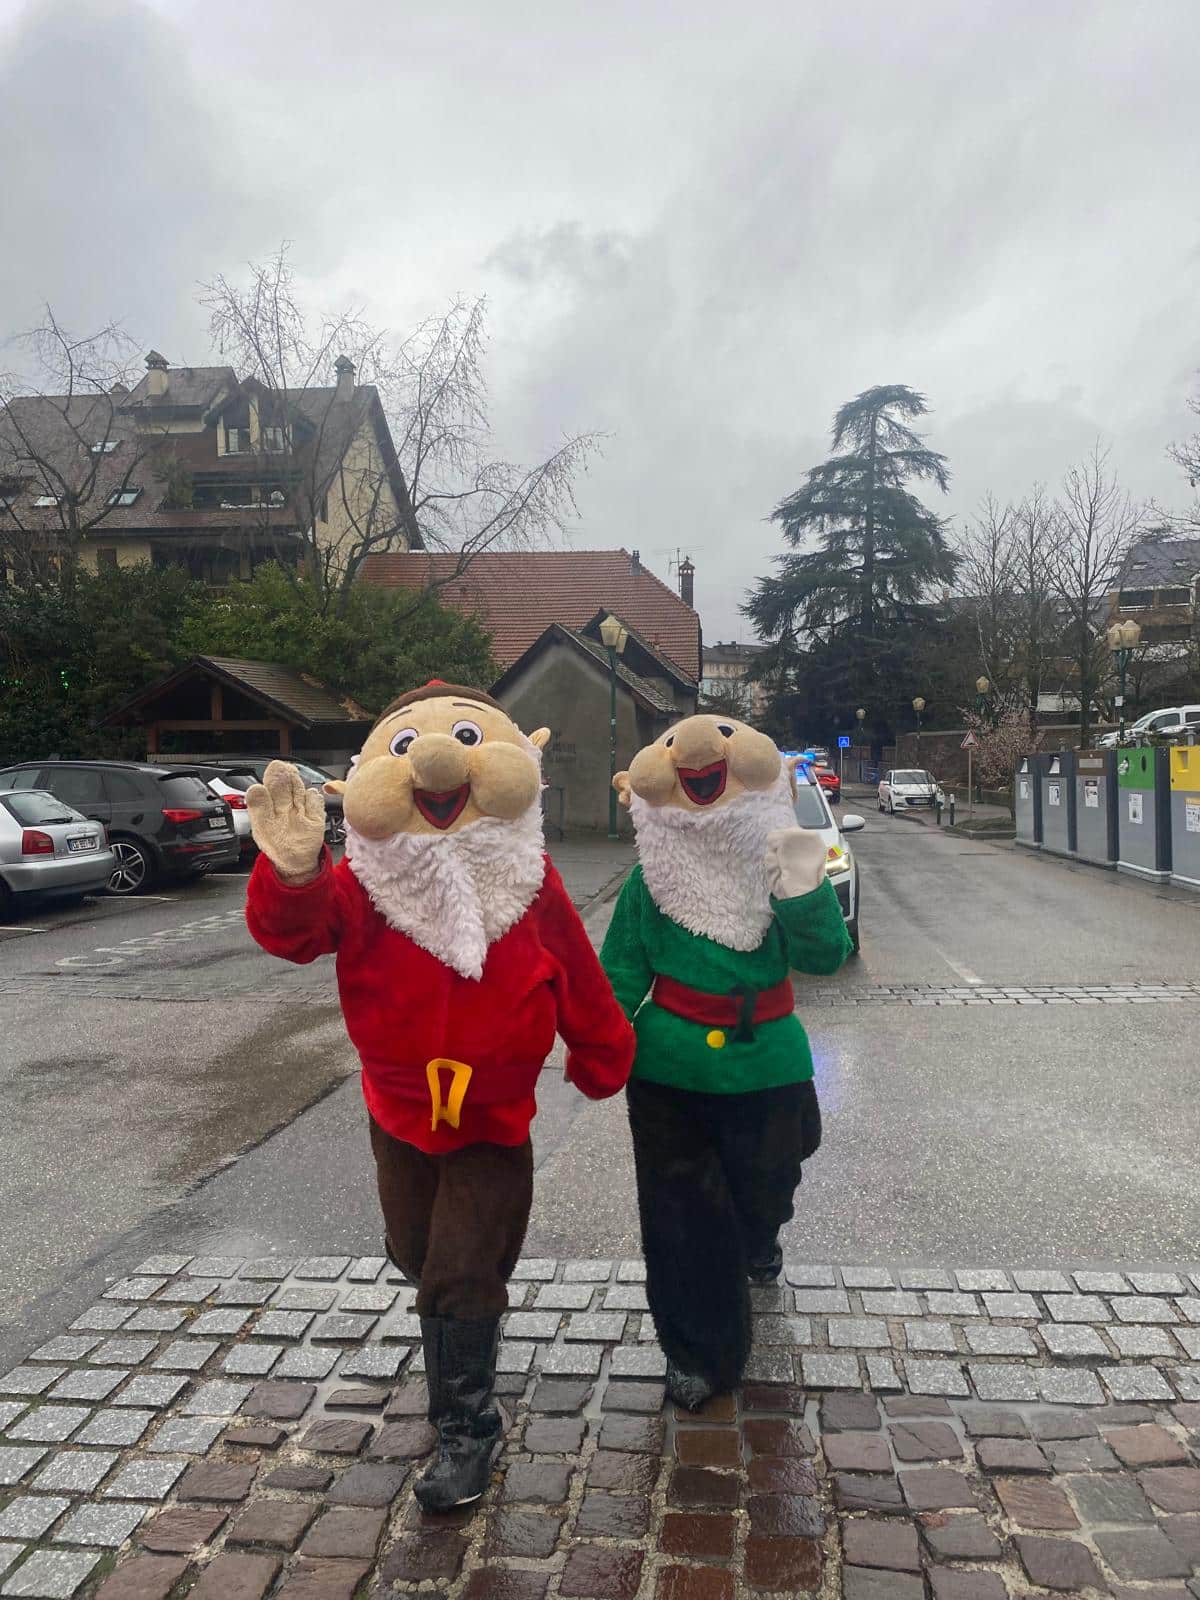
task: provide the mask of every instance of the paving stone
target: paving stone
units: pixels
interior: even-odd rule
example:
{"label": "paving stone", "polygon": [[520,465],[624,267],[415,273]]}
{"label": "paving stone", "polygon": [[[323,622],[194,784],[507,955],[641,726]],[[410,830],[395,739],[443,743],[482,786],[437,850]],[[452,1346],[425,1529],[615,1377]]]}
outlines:
{"label": "paving stone", "polygon": [[1186,1286],[1180,1277],[1173,1273],[1144,1272],[1132,1271],[1128,1275],[1131,1283],[1139,1295],[1177,1295],[1186,1293]]}
{"label": "paving stone", "polygon": [[1046,1308],[1051,1318],[1056,1322],[1106,1323],[1112,1320],[1102,1300],[1094,1295],[1063,1295],[1049,1294],[1043,1297]]}
{"label": "paving stone", "polygon": [[1063,1490],[1055,1483],[1029,1477],[1019,1478],[997,1478],[993,1485],[1006,1513],[1015,1524],[1026,1529],[1071,1531],[1081,1525]]}
{"label": "paving stone", "polygon": [[220,1294],[222,1286],[217,1280],[209,1279],[190,1278],[175,1282],[163,1290],[160,1300],[178,1304],[199,1304],[216,1295],[217,1303],[221,1303]]}
{"label": "paving stone", "polygon": [[1190,1515],[1169,1515],[1160,1520],[1160,1526],[1175,1547],[1191,1561],[1195,1567],[1200,1568],[1200,1516]]}
{"label": "paving stone", "polygon": [[351,1507],[334,1507],[325,1512],[305,1538],[302,1550],[305,1555],[338,1559],[347,1558],[370,1559],[374,1556],[386,1519],[386,1511],[382,1509]]}
{"label": "paving stone", "polygon": [[985,1406],[967,1406],[960,1409],[959,1415],[967,1434],[972,1438],[995,1439],[1023,1439],[1029,1437],[1029,1426],[1018,1411]]}
{"label": "paving stone", "polygon": [[977,1509],[977,1501],[969,1482],[964,1476],[948,1468],[914,1468],[898,1474],[899,1484],[906,1502],[913,1511],[954,1509],[958,1508]]}
{"label": "paving stone", "polygon": [[288,1350],[274,1369],[274,1378],[279,1379],[320,1379],[328,1376],[338,1361],[338,1348],[320,1349],[305,1347]]}
{"label": "paving stone", "polygon": [[806,1346],[812,1343],[812,1326],[810,1317],[771,1314],[757,1317],[754,1323],[754,1340],[756,1345],[767,1345]]}
{"label": "paving stone", "polygon": [[982,1297],[989,1317],[1037,1320],[1041,1314],[1035,1301],[1029,1293],[985,1292]]}
{"label": "paving stone", "polygon": [[921,1394],[965,1396],[970,1392],[962,1370],[957,1362],[911,1359],[905,1359],[904,1368],[910,1389],[916,1394]]}
{"label": "paving stone", "polygon": [[268,1303],[272,1297],[273,1291],[270,1283],[254,1283],[238,1281],[224,1284],[211,1297],[215,1306],[259,1307]]}
{"label": "paving stone", "polygon": [[834,1476],[835,1501],[839,1509],[851,1511],[856,1510],[887,1512],[902,1510],[904,1505],[897,1480],[892,1477],[839,1473]]}
{"label": "paving stone", "polygon": [[746,1582],[750,1587],[792,1594],[815,1590],[820,1586],[823,1561],[821,1547],[817,1541],[811,1539],[758,1537],[752,1534],[746,1541],[744,1556]]}
{"label": "paving stone", "polygon": [[189,1600],[262,1600],[270,1589],[281,1564],[276,1557],[268,1555],[221,1553],[205,1568],[196,1584],[189,1592]]}
{"label": "paving stone", "polygon": [[785,1263],[784,1275],[789,1285],[805,1288],[832,1288],[837,1286],[837,1275],[832,1267],[824,1266],[813,1266]]}
{"label": "paving stone", "polygon": [[849,1289],[873,1289],[880,1290],[892,1288],[895,1282],[890,1271],[884,1268],[856,1266],[852,1265],[841,1267],[841,1276],[843,1284]]}
{"label": "paving stone", "polygon": [[858,1389],[862,1386],[858,1358],[853,1355],[843,1355],[805,1354],[800,1358],[805,1384],[813,1388],[837,1388]]}
{"label": "paving stone", "polygon": [[823,1440],[824,1452],[829,1470],[871,1473],[892,1473],[893,1463],[885,1439],[877,1435],[855,1434],[832,1434]]}
{"label": "paving stone", "polygon": [[657,1576],[654,1594],[655,1600],[734,1600],[734,1574],[709,1567],[694,1567],[676,1566],[661,1569]]}
{"label": "paving stone", "polygon": [[1116,1318],[1122,1323],[1143,1324],[1174,1323],[1179,1321],[1179,1314],[1168,1300],[1144,1296],[1114,1297],[1111,1303]]}
{"label": "paving stone", "polygon": [[[8,1438],[39,1443],[62,1443],[75,1432],[89,1415],[89,1408],[85,1406],[55,1405],[45,1405],[34,1407],[9,1427]],[[99,1443],[114,1442],[107,1440],[94,1440]]]}
{"label": "paving stone", "polygon": [[5,1429],[27,1409],[27,1404],[24,1400],[16,1401],[0,1401],[0,1433]]}
{"label": "paving stone", "polygon": [[881,1416],[878,1402],[870,1395],[861,1394],[833,1394],[821,1396],[820,1405],[820,1424],[823,1432],[863,1431],[872,1432],[881,1427]]}
{"label": "paving stone", "polygon": [[570,1483],[570,1469],[562,1464],[540,1463],[516,1463],[507,1467],[500,1495],[505,1502],[523,1502],[537,1504],[559,1504],[567,1499]]}
{"label": "paving stone", "polygon": [[1091,1554],[1083,1545],[1071,1540],[1049,1538],[1017,1534],[1015,1541],[1021,1561],[1031,1580],[1037,1585],[1060,1592],[1075,1593],[1087,1587],[1104,1593],[1106,1586]]}
{"label": "paving stone", "polygon": [[235,1277],[242,1264],[241,1258],[227,1257],[205,1256],[194,1258],[185,1271],[200,1277],[212,1277],[220,1279]]}
{"label": "paving stone", "polygon": [[329,1311],[336,1303],[337,1291],[313,1285],[293,1285],[275,1293],[271,1299],[272,1308],[313,1313]]}
{"label": "paving stone", "polygon": [[826,1527],[825,1518],[818,1500],[812,1494],[753,1494],[748,1497],[746,1505],[751,1533],[756,1537],[822,1538]]}
{"label": "paving stone", "polygon": [[1095,1532],[1092,1537],[1106,1563],[1119,1578],[1146,1581],[1190,1576],[1192,1565],[1157,1527]]}
{"label": "paving stone", "polygon": [[863,1317],[830,1317],[828,1321],[828,1342],[834,1347],[885,1348],[890,1345],[890,1337],[886,1323],[882,1319]]}
{"label": "paving stone", "polygon": [[308,1466],[284,1465],[274,1469],[266,1479],[264,1486],[268,1488],[301,1492],[323,1492],[333,1482],[335,1474],[327,1469]]}
{"label": "paving stone", "polygon": [[[530,1404],[531,1411],[544,1414],[573,1414],[583,1410],[591,1393],[592,1385],[586,1382],[555,1379],[542,1379],[536,1384]],[[608,1403],[615,1393],[622,1401],[637,1399],[636,1410],[644,1410],[649,1386],[635,1383],[608,1384],[602,1403],[605,1410],[613,1409]],[[630,1409],[623,1403],[615,1409]],[[661,1409],[661,1388],[659,1405],[653,1409]]]}
{"label": "paving stone", "polygon": [[135,1307],[109,1303],[93,1305],[70,1324],[72,1330],[93,1329],[104,1331],[111,1331],[121,1327],[132,1318],[135,1312]]}
{"label": "paving stone", "polygon": [[534,1310],[539,1312],[552,1311],[585,1311],[590,1307],[595,1291],[591,1284],[549,1284],[538,1290],[534,1300]]}
{"label": "paving stone", "polygon": [[339,1313],[330,1313],[316,1319],[309,1336],[314,1343],[358,1343],[365,1340],[378,1319],[374,1316]]}
{"label": "paving stone", "polygon": [[187,1386],[188,1380],[184,1377],[166,1375],[138,1374],[113,1398],[112,1405],[120,1406],[162,1408],[171,1404]]}
{"label": "paving stone", "polygon": [[1018,1290],[1031,1293],[1059,1292],[1071,1293],[1071,1286],[1064,1274],[1053,1270],[1027,1270],[1014,1272],[1013,1278]]}
{"label": "paving stone", "polygon": [[729,1560],[733,1556],[737,1524],[732,1515],[726,1515],[668,1512],[664,1518],[658,1543],[661,1553],[698,1561]]}
{"label": "paving stone", "polygon": [[900,1395],[885,1398],[883,1403],[887,1416],[904,1418],[937,1416],[950,1417],[954,1415],[948,1402],[945,1398],[934,1396],[910,1395]]}
{"label": "paving stone", "polygon": [[888,1357],[868,1354],[865,1358],[868,1386],[875,1391],[899,1391],[903,1389],[903,1385],[898,1375],[894,1362]]}
{"label": "paving stone", "polygon": [[606,1415],[602,1421],[598,1441],[601,1450],[620,1452],[640,1452],[657,1453],[662,1447],[663,1425],[659,1418],[651,1416]]}
{"label": "paving stone", "polygon": [[1037,1356],[1038,1349],[1029,1331],[1023,1328],[980,1323],[967,1325],[964,1330],[965,1336],[972,1353],[979,1355]]}
{"label": "paving stone", "polygon": [[848,1315],[851,1309],[848,1295],[844,1290],[832,1289],[802,1289],[796,1291],[794,1298],[796,1311],[802,1314],[840,1315]]}
{"label": "paving stone", "polygon": [[96,1600],[167,1600],[188,1567],[186,1557],[147,1555],[126,1560],[104,1581],[97,1593]]}
{"label": "paving stone", "polygon": [[373,1430],[370,1424],[354,1419],[326,1419],[314,1423],[309,1427],[301,1442],[304,1449],[319,1453],[348,1456],[357,1454],[371,1435]]}
{"label": "paving stone", "polygon": [[183,1416],[225,1417],[235,1414],[252,1393],[252,1385],[233,1381],[213,1380],[199,1385],[180,1410]]}
{"label": "paving stone", "polygon": [[343,1409],[367,1412],[381,1411],[390,1396],[385,1389],[376,1386],[354,1385],[342,1387],[331,1391],[327,1394],[324,1402],[326,1410]]}
{"label": "paving stone", "polygon": [[247,1416],[263,1417],[276,1421],[293,1421],[301,1417],[309,1407],[316,1393],[315,1385],[303,1383],[294,1383],[273,1380],[256,1385],[242,1407],[243,1414]]}
{"label": "paving stone", "polygon": [[209,1450],[224,1426],[220,1419],[205,1419],[171,1418],[164,1422],[147,1448],[154,1454],[170,1454],[175,1452],[204,1455]]}
{"label": "paving stone", "polygon": [[778,1458],[759,1457],[751,1461],[746,1471],[746,1483],[753,1494],[781,1495],[788,1494],[813,1495],[817,1494],[817,1480],[811,1465],[796,1458]]}
{"label": "paving stone", "polygon": [[31,1486],[40,1492],[63,1491],[70,1493],[90,1493],[118,1460],[118,1453],[109,1451],[81,1451],[60,1452],[39,1474]]}
{"label": "paving stone", "polygon": [[731,1393],[714,1395],[694,1411],[675,1405],[672,1409],[677,1420],[686,1424],[701,1422],[718,1424],[733,1423],[736,1419],[736,1409],[734,1397]]}
{"label": "paving stone", "polygon": [[925,1590],[923,1580],[918,1577],[893,1573],[880,1570],[847,1566],[843,1569],[841,1594],[844,1600],[924,1600]]}
{"label": "paving stone", "polygon": [[1057,1409],[1056,1410],[1035,1412],[1030,1419],[1030,1429],[1033,1435],[1040,1440],[1077,1440],[1097,1436],[1097,1423],[1094,1417],[1083,1413]]}
{"label": "paving stone", "polygon": [[515,1339],[552,1340],[557,1334],[562,1318],[562,1313],[557,1311],[528,1312],[518,1311],[509,1313],[504,1323],[505,1337]]}
{"label": "paving stone", "polygon": [[1181,1398],[1190,1401],[1200,1401],[1200,1365],[1188,1367],[1179,1366],[1171,1368],[1171,1377]]}
{"label": "paving stone", "polygon": [[623,1312],[604,1312],[600,1313],[574,1313],[568,1316],[564,1333],[565,1340],[573,1341],[596,1341],[608,1343],[618,1343],[624,1335],[628,1314]]}
{"label": "paving stone", "polygon": [[866,1518],[847,1522],[843,1530],[843,1552],[845,1562],[849,1565],[919,1573],[921,1566],[916,1528],[907,1523]]}
{"label": "paving stone", "polygon": [[70,1505],[69,1499],[56,1496],[19,1495],[9,1501],[0,1513],[0,1539],[33,1541],[41,1538]]}
{"label": "paving stone", "polygon": [[265,1424],[250,1424],[228,1427],[221,1437],[221,1444],[234,1447],[249,1448],[260,1450],[276,1450],[287,1436],[286,1431],[276,1426]]}
{"label": "paving stone", "polygon": [[679,1466],[672,1472],[668,1487],[667,1498],[669,1506],[685,1508],[708,1506],[715,1507],[732,1507],[737,1504],[739,1485],[735,1476],[699,1467]]}
{"label": "paving stone", "polygon": [[1156,1506],[1165,1511],[1175,1513],[1200,1512],[1200,1469],[1193,1467],[1162,1467],[1148,1469],[1139,1474],[1139,1480],[1146,1493]]}
{"label": "paving stone", "polygon": [[47,1454],[45,1447],[24,1446],[0,1447],[0,1488],[13,1486],[29,1473]]}
{"label": "paving stone", "polygon": [[1154,1366],[1124,1366],[1120,1367],[1100,1367],[1099,1373],[1113,1399],[1119,1401],[1146,1400],[1174,1400],[1174,1394],[1161,1372]]}
{"label": "paving stone", "polygon": [[557,1263],[554,1259],[531,1258],[519,1260],[510,1277],[515,1281],[551,1282],[554,1278],[557,1270]]}
{"label": "paving stone", "polygon": [[1078,1290],[1085,1294],[1109,1295],[1127,1293],[1130,1286],[1122,1274],[1116,1272],[1083,1270],[1071,1274]]}
{"label": "paving stone", "polygon": [[905,1322],[905,1336],[908,1349],[912,1351],[954,1353],[958,1350],[957,1336],[950,1323],[935,1319]]}
{"label": "paving stone", "polygon": [[809,1457],[815,1454],[816,1447],[811,1432],[803,1423],[784,1418],[749,1418],[742,1423],[742,1437],[753,1455],[777,1457]]}
{"label": "paving stone", "polygon": [[602,1306],[605,1311],[633,1311],[644,1312],[648,1310],[648,1303],[645,1288],[639,1285],[618,1283],[607,1290],[604,1295]]}
{"label": "paving stone", "polygon": [[1153,1522],[1154,1515],[1146,1496],[1136,1482],[1122,1474],[1079,1474],[1067,1476],[1058,1481],[1070,1492],[1085,1524],[1132,1524]]}
{"label": "paving stone", "polygon": [[1032,1368],[1037,1378],[1040,1399],[1050,1403],[1078,1405],[1101,1405],[1104,1398],[1098,1382],[1094,1374],[1087,1370],[1056,1367]]}
{"label": "paving stone", "polygon": [[348,1313],[369,1313],[377,1315],[388,1312],[397,1300],[397,1290],[386,1285],[371,1285],[348,1290],[341,1298],[341,1309]]}
{"label": "paving stone", "polygon": [[222,1370],[230,1374],[260,1376],[266,1375],[281,1357],[285,1347],[276,1343],[264,1342],[237,1345],[229,1352],[222,1364]]}
{"label": "paving stone", "polygon": [[27,1358],[29,1362],[48,1362],[55,1363],[83,1361],[101,1342],[97,1337],[65,1335],[50,1340],[42,1345]]}
{"label": "paving stone", "polygon": [[135,1460],[126,1464],[116,1475],[104,1491],[105,1498],[123,1498],[161,1501],[170,1491],[187,1466],[185,1460],[167,1460],[157,1461]]}
{"label": "paving stone", "polygon": [[1185,1297],[1181,1297],[1176,1300],[1176,1306],[1180,1313],[1191,1323],[1200,1323],[1200,1296],[1194,1295]]}
{"label": "paving stone", "polygon": [[991,1572],[965,1572],[950,1570],[935,1570],[931,1575],[934,1600],[1008,1600],[1009,1590],[1003,1578],[998,1574]]}
{"label": "paving stone", "polygon": [[922,1268],[901,1268],[898,1278],[903,1289],[951,1291],[955,1287],[949,1273],[941,1269]]}
{"label": "paving stone", "polygon": [[5,1596],[36,1597],[40,1600],[69,1600],[93,1571],[101,1558],[94,1552],[74,1552],[41,1550],[34,1552],[4,1584],[2,1592]]}
{"label": "paving stone", "polygon": [[955,1514],[944,1512],[927,1512],[920,1515],[918,1523],[922,1537],[936,1556],[945,1560],[998,1560],[1002,1553],[1000,1543],[984,1517],[977,1512],[967,1512]]}
{"label": "paving stone", "polygon": [[79,1507],[55,1533],[55,1542],[113,1549],[118,1548],[128,1539],[150,1510],[148,1506],[132,1504],[116,1504],[108,1505],[86,1504]]}
{"label": "paving stone", "polygon": [[640,1496],[590,1492],[585,1494],[575,1521],[574,1534],[576,1538],[602,1537],[626,1540],[642,1538],[648,1532],[650,1511],[648,1498]]}
{"label": "paving stone", "polygon": [[460,1571],[467,1548],[466,1540],[450,1529],[432,1528],[425,1531],[403,1535],[388,1552],[381,1566],[380,1576],[385,1586],[397,1582],[413,1583],[454,1579]]}
{"label": "paving stone", "polygon": [[585,1424],[582,1418],[548,1418],[534,1416],[527,1422],[522,1439],[522,1447],[531,1454],[578,1454],[581,1448],[585,1430]]}
{"label": "paving stone", "polygon": [[[462,1592],[462,1600],[543,1600],[549,1581],[549,1574],[517,1569],[483,1567],[471,1573]],[[702,1600],[699,1595],[693,1600]]]}
{"label": "paving stone", "polygon": [[194,1340],[184,1339],[173,1342],[163,1350],[152,1364],[158,1370],[196,1372],[200,1370],[220,1347],[216,1340],[199,1338]]}
{"label": "paving stone", "polygon": [[199,1315],[188,1325],[187,1332],[190,1336],[210,1337],[215,1336],[223,1337],[235,1335],[241,1331],[253,1315],[249,1310],[234,1308],[210,1310]]}
{"label": "paving stone", "polygon": [[371,1460],[404,1461],[420,1458],[430,1453],[435,1447],[437,1440],[436,1431],[426,1422],[420,1419],[410,1419],[385,1424],[370,1442],[366,1453]]}
{"label": "paving stone", "polygon": [[1127,1466],[1140,1467],[1163,1465],[1190,1464],[1190,1458],[1181,1443],[1161,1425],[1152,1423],[1114,1429],[1105,1433],[1105,1441]]}
{"label": "paving stone", "polygon": [[552,1555],[556,1548],[563,1523],[562,1517],[547,1513],[505,1508],[498,1508],[490,1519],[484,1545],[484,1556],[525,1559],[544,1559]]}
{"label": "paving stone", "polygon": [[767,1412],[772,1415],[797,1416],[803,1415],[809,1399],[805,1391],[797,1385],[778,1385],[744,1384],[740,1392],[742,1414],[749,1416]]}
{"label": "paving stone", "polygon": [[610,1374],[614,1377],[656,1379],[665,1377],[667,1365],[665,1354],[659,1348],[621,1346],[614,1350],[610,1364]]}
{"label": "paving stone", "polygon": [[969,1363],[968,1370],[977,1395],[984,1401],[1031,1401],[1038,1399],[1038,1385],[1033,1370],[1014,1363]]}
{"label": "paving stone", "polygon": [[1082,1324],[1040,1324],[1036,1332],[1053,1356],[1088,1358],[1096,1356],[1107,1357],[1108,1349],[1098,1332],[1090,1326]]}
{"label": "paving stone", "polygon": [[317,1508],[310,1503],[269,1499],[262,1499],[250,1504],[240,1513],[228,1531],[226,1545],[258,1545],[294,1551],[315,1516]]}
{"label": "paving stone", "polygon": [[892,1290],[864,1290],[861,1296],[863,1312],[869,1316],[920,1318],[923,1309],[919,1298],[915,1293]]}
{"label": "paving stone", "polygon": [[[252,1331],[257,1335],[274,1339],[278,1338],[297,1340],[302,1338],[314,1319],[313,1312],[270,1309],[261,1313]],[[236,1314],[220,1312],[204,1315],[223,1315]]]}
{"label": "paving stone", "polygon": [[587,1597],[591,1600],[633,1600],[638,1591],[644,1558],[640,1551],[624,1551],[600,1546],[579,1544],[570,1550],[560,1581],[559,1594],[570,1597]]}
{"label": "paving stone", "polygon": [[332,1281],[341,1277],[350,1264],[350,1258],[343,1256],[313,1256],[303,1261],[295,1268],[295,1276],[302,1280],[309,1279],[323,1281]]}
{"label": "paving stone", "polygon": [[132,1276],[121,1280],[105,1291],[103,1298],[117,1300],[144,1300],[150,1298],[165,1286],[168,1277],[160,1275],[148,1275],[146,1276]]}
{"label": "paving stone", "polygon": [[1059,1473],[1090,1471],[1104,1472],[1119,1470],[1120,1464],[1115,1456],[1099,1438],[1049,1442],[1044,1445],[1045,1452],[1054,1470]]}
{"label": "paving stone", "polygon": [[246,1498],[252,1486],[256,1471],[256,1464],[230,1464],[219,1461],[206,1461],[189,1465],[180,1486],[179,1494],[180,1500],[220,1503],[240,1502]]}
{"label": "paving stone", "polygon": [[12,1369],[0,1379],[0,1393],[33,1396],[42,1394],[65,1374],[66,1368],[62,1366],[36,1366],[22,1365]]}
{"label": "paving stone", "polygon": [[976,1317],[982,1314],[978,1298],[972,1293],[929,1291],[926,1296],[926,1304],[929,1314],[934,1318],[957,1317]]}
{"label": "paving stone", "polygon": [[1157,1326],[1133,1326],[1118,1325],[1109,1327],[1106,1331],[1121,1357],[1171,1357],[1177,1355],[1178,1347],[1174,1342],[1171,1335],[1165,1328]]}
{"label": "paving stone", "polygon": [[[617,1382],[609,1381],[601,1401],[603,1411],[616,1410],[647,1414],[655,1414],[661,1411],[664,1399],[662,1386],[658,1384],[622,1381]],[[538,1384],[532,1409],[546,1409],[537,1403],[537,1398],[545,1384]]]}
{"label": "paving stone", "polygon": [[403,1348],[368,1345],[358,1351],[350,1353],[343,1359],[340,1370],[342,1376],[389,1380],[396,1377],[407,1356],[407,1352]]}
{"label": "paving stone", "polygon": [[952,1428],[945,1423],[934,1420],[928,1421],[915,1420],[891,1423],[889,1429],[893,1449],[898,1460],[906,1463],[911,1462],[962,1459],[964,1451],[961,1442]]}
{"label": "paving stone", "polygon": [[978,1440],[976,1450],[979,1467],[986,1472],[1049,1474],[1051,1469],[1044,1453],[1033,1441],[1020,1439],[987,1438]]}

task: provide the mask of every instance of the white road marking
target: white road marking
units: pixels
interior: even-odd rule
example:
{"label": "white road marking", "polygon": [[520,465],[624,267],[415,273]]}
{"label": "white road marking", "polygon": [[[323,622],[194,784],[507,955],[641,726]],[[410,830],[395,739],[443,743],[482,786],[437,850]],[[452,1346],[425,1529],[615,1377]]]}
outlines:
{"label": "white road marking", "polygon": [[955,973],[966,983],[972,986],[980,986],[985,982],[970,969],[955,961],[935,946],[936,953],[946,964]]}
{"label": "white road marking", "polygon": [[18,933],[45,934],[48,930],[44,928],[7,924],[2,924],[0,927],[0,933]]}

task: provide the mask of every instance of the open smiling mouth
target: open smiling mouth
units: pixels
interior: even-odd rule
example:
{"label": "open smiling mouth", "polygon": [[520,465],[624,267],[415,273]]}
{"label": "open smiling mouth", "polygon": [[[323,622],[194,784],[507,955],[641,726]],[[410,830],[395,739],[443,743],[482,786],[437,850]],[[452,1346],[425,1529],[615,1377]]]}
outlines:
{"label": "open smiling mouth", "polygon": [[707,805],[718,799],[724,791],[727,779],[727,762],[723,759],[699,769],[677,769],[677,776],[685,794],[694,804]]}
{"label": "open smiling mouth", "polygon": [[470,798],[470,784],[466,783],[451,791],[439,792],[414,789],[413,794],[414,803],[424,819],[437,829],[446,829],[458,818]]}

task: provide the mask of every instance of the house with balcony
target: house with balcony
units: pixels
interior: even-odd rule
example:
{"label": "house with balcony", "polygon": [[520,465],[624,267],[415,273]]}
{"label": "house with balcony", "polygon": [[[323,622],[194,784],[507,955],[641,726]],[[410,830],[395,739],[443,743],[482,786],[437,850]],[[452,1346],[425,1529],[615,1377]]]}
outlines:
{"label": "house with balcony", "polygon": [[272,559],[292,565],[312,555],[353,567],[364,547],[407,550],[421,544],[386,418],[376,386],[357,384],[354,363],[339,357],[330,384],[283,392],[225,366],[173,367],[153,349],[146,358],[146,374],[131,391],[118,384],[105,392],[12,397],[0,407],[0,558],[11,581],[53,569],[67,556],[86,568],[181,564],[198,579],[218,585],[251,578],[257,566]]}

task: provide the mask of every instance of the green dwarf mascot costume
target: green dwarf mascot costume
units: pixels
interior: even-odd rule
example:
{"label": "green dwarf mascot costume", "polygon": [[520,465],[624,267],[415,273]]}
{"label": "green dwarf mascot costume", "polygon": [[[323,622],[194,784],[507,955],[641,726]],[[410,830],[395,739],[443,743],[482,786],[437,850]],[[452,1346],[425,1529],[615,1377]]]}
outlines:
{"label": "green dwarf mascot costume", "polygon": [[808,1038],[796,1014],[790,971],[827,975],[841,966],[851,949],[835,891],[826,878],[824,841],[795,822],[793,777],[770,738],[733,719],[701,714],[685,719],[639,753],[614,783],[633,816],[640,858],[617,903],[601,957],[619,1002],[636,1026],[637,1053],[626,1095],[635,1159],[649,1304],[668,1363],[668,1390],[690,1410],[741,1380],[751,1343],[749,1282],[773,1282],[783,1263],[777,1232],[791,1217],[803,1161],[819,1146],[821,1125]]}

